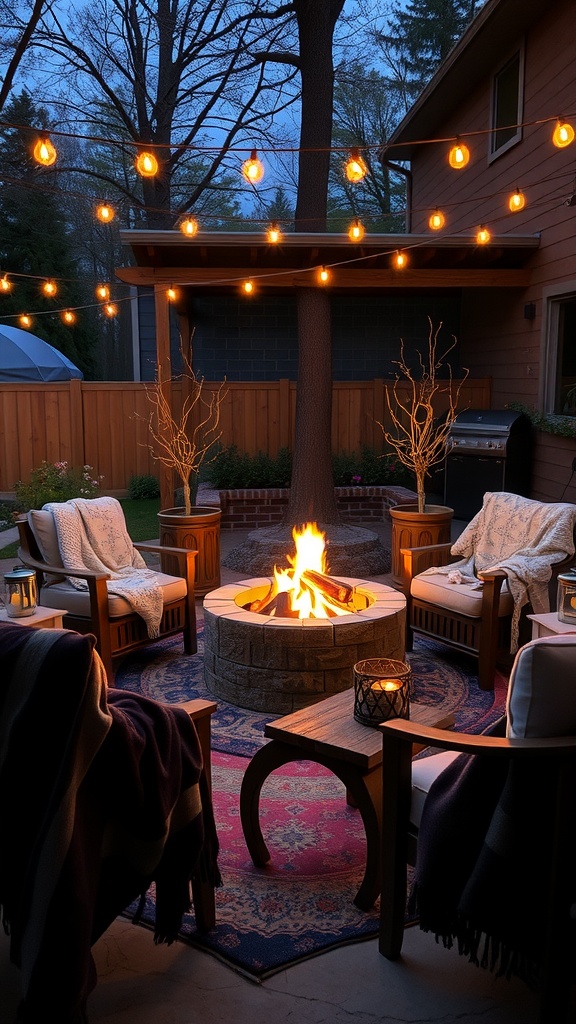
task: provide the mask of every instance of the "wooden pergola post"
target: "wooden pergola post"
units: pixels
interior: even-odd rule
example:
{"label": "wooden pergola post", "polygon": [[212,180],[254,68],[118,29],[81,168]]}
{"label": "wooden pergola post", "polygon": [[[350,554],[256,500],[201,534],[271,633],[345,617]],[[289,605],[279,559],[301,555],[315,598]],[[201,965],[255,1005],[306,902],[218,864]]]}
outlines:
{"label": "wooden pergola post", "polygon": [[[172,403],[171,386],[172,373],[170,349],[170,328],[169,305],[167,294],[166,285],[154,284],[156,339],[156,371],[158,383],[165,383],[168,401]],[[173,508],[174,503],[174,475],[170,468],[160,463],[159,477],[161,509]]]}

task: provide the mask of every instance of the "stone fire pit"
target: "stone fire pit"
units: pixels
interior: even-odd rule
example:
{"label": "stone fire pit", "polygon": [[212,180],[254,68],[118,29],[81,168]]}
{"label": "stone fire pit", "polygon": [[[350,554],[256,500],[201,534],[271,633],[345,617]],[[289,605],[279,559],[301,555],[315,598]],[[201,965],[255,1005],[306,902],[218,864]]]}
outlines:
{"label": "stone fire pit", "polygon": [[270,578],[254,578],[225,585],[209,593],[204,600],[205,682],[211,693],[239,707],[275,714],[286,714],[351,687],[353,683],[353,665],[360,660],[373,657],[386,657],[403,660],[405,652],[405,598],[401,593],[384,585],[350,577],[339,577],[355,587],[352,612],[329,619],[273,617],[247,611],[244,606],[266,597],[270,584]]}

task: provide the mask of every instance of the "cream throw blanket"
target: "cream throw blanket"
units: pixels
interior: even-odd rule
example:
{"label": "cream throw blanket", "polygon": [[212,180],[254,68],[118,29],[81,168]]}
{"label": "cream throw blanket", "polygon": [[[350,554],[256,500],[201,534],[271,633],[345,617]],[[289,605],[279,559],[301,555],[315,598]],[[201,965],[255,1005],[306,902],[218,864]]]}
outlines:
{"label": "cream throw blanket", "polygon": [[489,492],[484,495],[483,506],[451,547],[452,555],[460,555],[461,559],[446,566],[427,569],[426,574],[446,574],[456,584],[474,582],[481,586],[476,573],[485,570],[499,568],[506,571],[508,584],[514,603],[511,652],[517,651],[520,613],[523,606],[530,601],[535,614],[550,611],[548,586],[552,573],[552,565],[574,554],[574,529],[576,521],[576,505],[565,503],[544,503],[506,492]]}
{"label": "cream throw blanket", "polygon": [[[127,532],[123,510],[118,500],[109,496],[93,499],[76,498],[62,503],[50,502],[42,507],[51,512],[54,517],[63,568],[107,572],[111,577],[107,582],[108,591],[122,596],[145,621],[150,638],[158,637],[163,608],[163,599],[156,572],[147,568],[144,560],[135,548]],[[69,576],[70,583],[78,590],[88,590],[87,582]]]}

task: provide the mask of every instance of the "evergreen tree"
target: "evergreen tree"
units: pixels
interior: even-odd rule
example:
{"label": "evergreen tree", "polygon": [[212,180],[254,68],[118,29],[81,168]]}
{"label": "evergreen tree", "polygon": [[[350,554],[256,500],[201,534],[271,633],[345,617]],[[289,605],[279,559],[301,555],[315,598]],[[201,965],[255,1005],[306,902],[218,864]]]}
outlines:
{"label": "evergreen tree", "polygon": [[[0,267],[7,268],[12,285],[11,292],[0,295],[0,321],[18,327],[18,315],[24,312],[35,313],[31,331],[65,354],[88,376],[93,376],[95,367],[92,353],[95,338],[86,328],[85,321],[80,314],[72,326],[66,326],[60,315],[64,309],[85,305],[89,299],[78,279],[78,271],[73,258],[69,230],[66,220],[64,196],[59,193],[57,173],[40,165],[34,160],[32,152],[39,131],[45,131],[49,128],[46,110],[36,107],[28,94],[23,93],[11,101],[4,112],[8,126],[0,128]],[[56,295],[47,298],[41,287],[48,280],[54,280],[58,289]]]}

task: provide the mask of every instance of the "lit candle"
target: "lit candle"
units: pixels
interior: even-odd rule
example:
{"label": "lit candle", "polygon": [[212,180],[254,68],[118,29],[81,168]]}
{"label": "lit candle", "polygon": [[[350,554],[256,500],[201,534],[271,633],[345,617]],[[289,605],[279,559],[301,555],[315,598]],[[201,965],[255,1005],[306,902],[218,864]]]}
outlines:
{"label": "lit candle", "polygon": [[[402,708],[402,690],[403,684],[401,680],[395,678],[378,680],[370,685],[370,693],[375,696],[373,701],[369,700],[367,703],[378,709],[381,713],[387,712],[389,717],[393,717],[398,715]],[[384,693],[387,695],[383,700],[381,696]]]}

